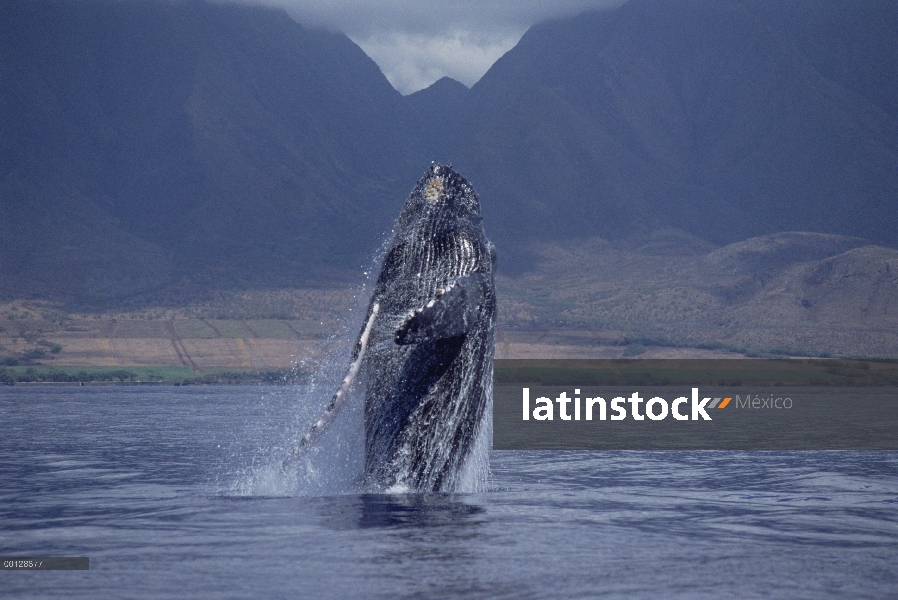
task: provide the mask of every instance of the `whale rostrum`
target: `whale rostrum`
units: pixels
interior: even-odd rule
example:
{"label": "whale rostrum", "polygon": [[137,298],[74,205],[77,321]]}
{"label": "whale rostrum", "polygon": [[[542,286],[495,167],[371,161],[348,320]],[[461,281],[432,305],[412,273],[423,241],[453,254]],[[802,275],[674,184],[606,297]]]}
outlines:
{"label": "whale rostrum", "polygon": [[493,363],[497,306],[494,282],[496,251],[484,233],[478,197],[469,183],[449,167],[434,163],[408,197],[397,221],[352,355],[349,369],[325,413],[283,463],[286,468],[322,435],[339,411],[356,379],[364,380],[365,480],[373,489],[405,489],[419,491],[457,491],[463,469],[471,456],[478,436],[488,433],[491,416]]}

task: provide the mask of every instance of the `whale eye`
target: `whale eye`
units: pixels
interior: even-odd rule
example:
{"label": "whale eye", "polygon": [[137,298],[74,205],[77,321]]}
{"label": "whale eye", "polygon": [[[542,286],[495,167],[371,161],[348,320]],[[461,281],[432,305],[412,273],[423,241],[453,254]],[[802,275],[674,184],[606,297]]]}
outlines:
{"label": "whale eye", "polygon": [[443,183],[441,178],[438,177],[431,180],[428,184],[425,193],[425,198],[428,202],[435,203],[439,201],[443,197],[444,191]]}

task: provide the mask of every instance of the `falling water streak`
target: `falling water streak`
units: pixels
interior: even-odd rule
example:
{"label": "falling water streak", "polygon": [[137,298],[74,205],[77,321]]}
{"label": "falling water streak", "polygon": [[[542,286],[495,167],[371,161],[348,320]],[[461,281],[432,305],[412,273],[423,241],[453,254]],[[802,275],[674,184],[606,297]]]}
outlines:
{"label": "falling water streak", "polygon": [[[343,376],[353,341],[360,327],[370,296],[370,279],[377,273],[392,237],[391,232],[384,235],[384,240],[365,270],[365,281],[355,291],[351,308],[340,318],[334,332],[327,337],[324,344],[328,349],[305,385],[294,386],[297,410],[293,415],[285,415],[286,427],[280,439],[263,444],[253,457],[232,457],[231,462],[237,464],[228,469],[234,479],[222,486],[223,493],[234,496],[314,496],[359,493],[363,491],[361,476],[364,447],[364,431],[361,424],[364,399],[357,384],[349,391],[340,417],[328,433],[311,448],[292,469],[282,469],[284,457],[297,446],[304,433],[326,408],[335,388]],[[294,373],[298,374],[305,361],[300,361],[294,367]]]}

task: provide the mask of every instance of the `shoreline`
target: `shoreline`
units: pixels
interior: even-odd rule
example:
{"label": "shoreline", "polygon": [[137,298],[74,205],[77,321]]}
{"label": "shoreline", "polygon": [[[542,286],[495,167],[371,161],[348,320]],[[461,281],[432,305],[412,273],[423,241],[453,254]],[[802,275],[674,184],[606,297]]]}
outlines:
{"label": "shoreline", "polygon": [[[629,385],[657,386],[680,385],[713,385],[735,387],[754,385],[796,386],[898,387],[898,359],[747,358],[724,358],[508,359],[496,358],[494,362],[494,385],[557,385],[606,386]],[[184,367],[75,367],[31,366],[0,367],[0,386],[126,386],[257,385],[279,386],[302,385],[311,379],[313,372],[295,369],[192,369]]]}

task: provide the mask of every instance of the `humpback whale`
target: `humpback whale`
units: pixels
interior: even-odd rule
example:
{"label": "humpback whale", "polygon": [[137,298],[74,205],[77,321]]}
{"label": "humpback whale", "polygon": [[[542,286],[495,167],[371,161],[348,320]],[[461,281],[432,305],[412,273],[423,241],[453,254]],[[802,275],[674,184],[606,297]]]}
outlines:
{"label": "humpback whale", "polygon": [[497,307],[494,280],[497,253],[484,231],[478,198],[469,182],[449,167],[434,163],[408,197],[397,221],[345,377],[324,414],[283,463],[286,467],[323,434],[345,401],[355,380],[364,380],[365,480],[372,488],[423,491],[456,491],[464,465],[472,454],[478,435],[488,434],[491,415],[493,364]]}

